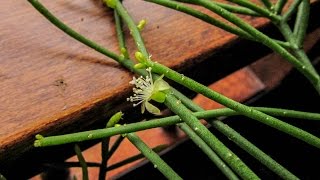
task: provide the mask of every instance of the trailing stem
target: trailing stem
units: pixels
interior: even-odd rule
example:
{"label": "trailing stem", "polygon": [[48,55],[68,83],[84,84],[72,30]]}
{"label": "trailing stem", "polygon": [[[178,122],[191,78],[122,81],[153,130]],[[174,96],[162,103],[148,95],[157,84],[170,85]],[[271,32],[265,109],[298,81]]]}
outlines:
{"label": "trailing stem", "polygon": [[238,175],[244,179],[259,179],[257,175],[248,167],[231,151],[215,136],[200,122],[198,120],[181,102],[181,101],[177,99],[170,93],[168,93],[166,98],[165,105],[181,118],[202,140],[206,142],[206,144],[218,154]]}
{"label": "trailing stem", "polygon": [[317,137],[303,130],[281,121],[278,119],[268,115],[264,113],[237,102],[220,94],[201,84],[167,67],[160,64],[149,61],[148,66],[152,67],[152,71],[160,74],[164,74],[168,78],[182,85],[215,101],[241,114],[270,126],[281,131],[291,135],[310,144],[320,149],[320,139]]}
{"label": "trailing stem", "polygon": [[[127,124],[126,126],[115,127],[104,129],[93,130],[74,133],[69,134],[38,138],[35,143],[35,146],[40,147],[51,146],[84,141],[104,138],[116,135],[133,132],[159,127],[168,126],[176,124],[182,122],[179,116],[171,116],[163,118],[140,122]],[[309,113],[305,112],[282,109],[273,108],[257,107],[252,107],[258,110],[269,114],[275,116],[280,116],[284,117],[306,119],[320,121],[320,114],[316,113]],[[231,116],[240,114],[228,108],[222,108],[224,109],[219,109],[192,113],[199,119],[206,119]],[[177,93],[175,91],[175,96]],[[181,97],[181,101],[183,100]]]}
{"label": "trailing stem", "polygon": [[158,169],[166,178],[171,179],[178,180],[182,180],[182,178],[166,163],[161,159],[157,153],[156,153],[145,144],[138,136],[133,133],[128,133],[130,134],[125,135],[129,140],[131,143],[135,145],[140,152],[154,164],[154,167]]}
{"label": "trailing stem", "polygon": [[[259,42],[265,45],[273,50],[279,54],[288,61],[299,71],[307,78],[320,95],[320,79],[319,74],[312,70],[307,63],[303,63],[304,60],[300,61],[297,59],[301,56],[296,57],[289,53],[284,46],[282,46],[275,41],[253,27],[240,18],[233,14],[229,11],[221,6],[209,0],[177,0],[179,1],[196,4],[208,9],[222,17],[228,21],[232,23],[250,35]],[[260,14],[269,14],[269,18],[276,24],[283,24],[282,19],[279,15],[275,15],[282,11],[283,6],[286,1],[279,0],[275,7],[275,12],[271,12],[268,10],[257,6],[252,3],[246,1],[240,0],[232,0],[243,6]],[[294,34],[296,34],[298,44],[302,42],[305,35],[307,22],[307,18],[309,13],[308,8],[308,2],[304,3],[306,4],[301,3],[298,13],[300,12],[300,17],[297,18],[296,24],[298,24],[302,27],[295,28]],[[166,0],[145,0],[147,1],[156,3],[167,6],[172,6],[172,1]],[[290,43],[289,47],[292,46],[295,48],[294,44]]]}
{"label": "trailing stem", "polygon": [[[284,179],[299,179],[284,167],[278,163],[253,144],[230,127],[221,121],[218,120],[214,118],[203,118],[205,119],[216,129],[226,136],[232,141],[237,144],[237,145],[259,161],[272,171]],[[204,112],[204,111],[201,107],[196,104],[191,100],[184,95],[177,91],[174,91],[174,95],[179,99],[180,99],[182,103],[186,105],[189,109],[193,111]],[[275,110],[277,111],[272,111],[276,114],[285,114],[285,110],[280,112],[280,111]],[[227,110],[225,111],[231,110],[227,108],[223,108],[222,111]],[[261,108],[262,111],[265,108]]]}

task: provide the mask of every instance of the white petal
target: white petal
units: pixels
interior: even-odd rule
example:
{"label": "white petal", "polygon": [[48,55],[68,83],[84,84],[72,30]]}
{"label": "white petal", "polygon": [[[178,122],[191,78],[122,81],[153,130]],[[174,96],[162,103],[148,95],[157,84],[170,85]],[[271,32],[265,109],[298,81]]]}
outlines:
{"label": "white petal", "polygon": [[156,115],[161,115],[160,110],[156,107],[150,103],[148,102],[146,102],[145,105],[146,108],[148,112],[149,112]]}
{"label": "white petal", "polygon": [[161,75],[154,83],[154,89],[157,91],[161,91],[166,90],[170,88],[170,85],[166,82],[163,80],[162,79],[164,75]]}
{"label": "white petal", "polygon": [[144,101],[141,105],[141,113],[143,114],[145,111],[145,105]]}

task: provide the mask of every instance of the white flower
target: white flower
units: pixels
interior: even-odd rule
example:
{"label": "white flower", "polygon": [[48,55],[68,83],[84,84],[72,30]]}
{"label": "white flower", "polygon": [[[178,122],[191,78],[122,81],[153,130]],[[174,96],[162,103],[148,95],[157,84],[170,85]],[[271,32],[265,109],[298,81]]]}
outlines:
{"label": "white flower", "polygon": [[140,104],[141,104],[141,113],[144,113],[146,108],[148,110],[147,111],[156,115],[160,115],[161,114],[159,109],[150,103],[149,102],[151,99],[156,101],[162,103],[165,101],[165,93],[161,92],[170,88],[169,84],[162,80],[163,76],[163,75],[153,82],[153,79],[151,73],[151,69],[150,67],[146,69],[148,73],[148,74],[145,78],[141,76],[141,77],[137,78],[133,77],[133,80],[129,83],[135,85],[133,89],[134,95],[127,98],[127,101],[133,102],[136,101],[138,102],[133,104],[134,107]]}

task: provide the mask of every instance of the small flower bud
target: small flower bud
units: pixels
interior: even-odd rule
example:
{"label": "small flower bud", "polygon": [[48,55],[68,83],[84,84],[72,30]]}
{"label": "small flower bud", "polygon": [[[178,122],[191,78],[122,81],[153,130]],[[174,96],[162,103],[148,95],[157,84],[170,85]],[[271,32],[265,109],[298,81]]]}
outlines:
{"label": "small flower bud", "polygon": [[34,137],[38,140],[40,140],[44,138],[42,135],[38,134]]}
{"label": "small flower bud", "polygon": [[124,58],[128,59],[129,57],[129,55],[127,49],[122,47],[120,50],[121,54],[121,56],[122,54]]}
{"label": "small flower bud", "polygon": [[136,69],[142,69],[146,68],[146,65],[139,63],[137,64],[135,64],[134,67]]}
{"label": "small flower bud", "polygon": [[135,56],[136,60],[140,63],[145,64],[147,60],[146,58],[141,52],[137,51],[136,53],[135,51]]}
{"label": "small flower bud", "polygon": [[122,117],[123,115],[123,114],[120,110],[120,112],[115,113],[109,120],[106,126],[107,128],[112,127],[118,123]]}
{"label": "small flower bud", "polygon": [[104,0],[104,3],[109,7],[114,9],[116,6],[116,0]]}
{"label": "small flower bud", "polygon": [[42,146],[40,140],[36,140],[35,142],[34,140],[34,147],[41,147]]}
{"label": "small flower bud", "polygon": [[144,19],[142,20],[138,23],[137,28],[140,30],[138,31],[142,31],[144,28],[146,24],[146,20]]}

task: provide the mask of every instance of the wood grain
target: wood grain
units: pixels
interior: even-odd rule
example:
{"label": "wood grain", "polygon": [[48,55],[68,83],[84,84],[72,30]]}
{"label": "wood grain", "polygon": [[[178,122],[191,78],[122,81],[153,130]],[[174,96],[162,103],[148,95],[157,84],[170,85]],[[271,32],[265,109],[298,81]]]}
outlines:
{"label": "wood grain", "polygon": [[[40,133],[46,135],[59,134],[76,131],[90,126],[111,114],[110,107],[125,103],[125,98],[130,92],[131,88],[128,83],[132,75],[112,60],[103,56],[72,39],[53,26],[26,1],[16,0],[0,2],[0,103],[0,167],[7,167],[25,153],[34,150],[32,143],[36,134]],[[194,66],[222,48],[238,39],[233,35],[205,23],[201,21],[178,12],[138,0],[125,1],[125,5],[136,21],[147,18],[148,24],[142,33],[147,47],[155,60],[179,71]],[[77,31],[117,53],[118,49],[111,10],[105,10],[100,2],[96,0],[84,1],[80,0],[68,1],[55,1],[43,0],[44,5],[63,21]],[[267,24],[266,20],[259,18],[246,18],[246,20],[256,27],[261,27]],[[132,40],[126,30],[129,50],[132,54],[135,50]]]}
{"label": "wood grain", "polygon": [[[79,113],[102,101],[106,102],[118,94],[128,93],[129,87],[130,74],[121,68],[118,64],[75,41],[53,26],[37,12],[26,1],[15,0],[1,2],[1,23],[0,27],[1,47],[1,89],[0,94],[1,105],[0,134],[1,154],[8,150],[7,146],[37,133],[41,133],[49,125],[65,126],[62,118],[74,113]],[[137,21],[145,17],[149,22],[143,34],[146,44],[154,58],[158,61],[172,67],[187,63],[198,56],[209,52],[231,40],[234,36],[200,21],[169,9],[163,8],[159,6],[139,1],[126,1],[126,5]],[[100,3],[96,1],[78,1],[47,1],[43,2],[52,12],[76,30],[112,50],[117,52],[117,45],[111,11],[105,11]],[[251,23],[258,24],[264,23],[255,19]],[[129,49],[133,50],[133,46],[129,37]],[[68,117],[65,121],[69,121]]]}

